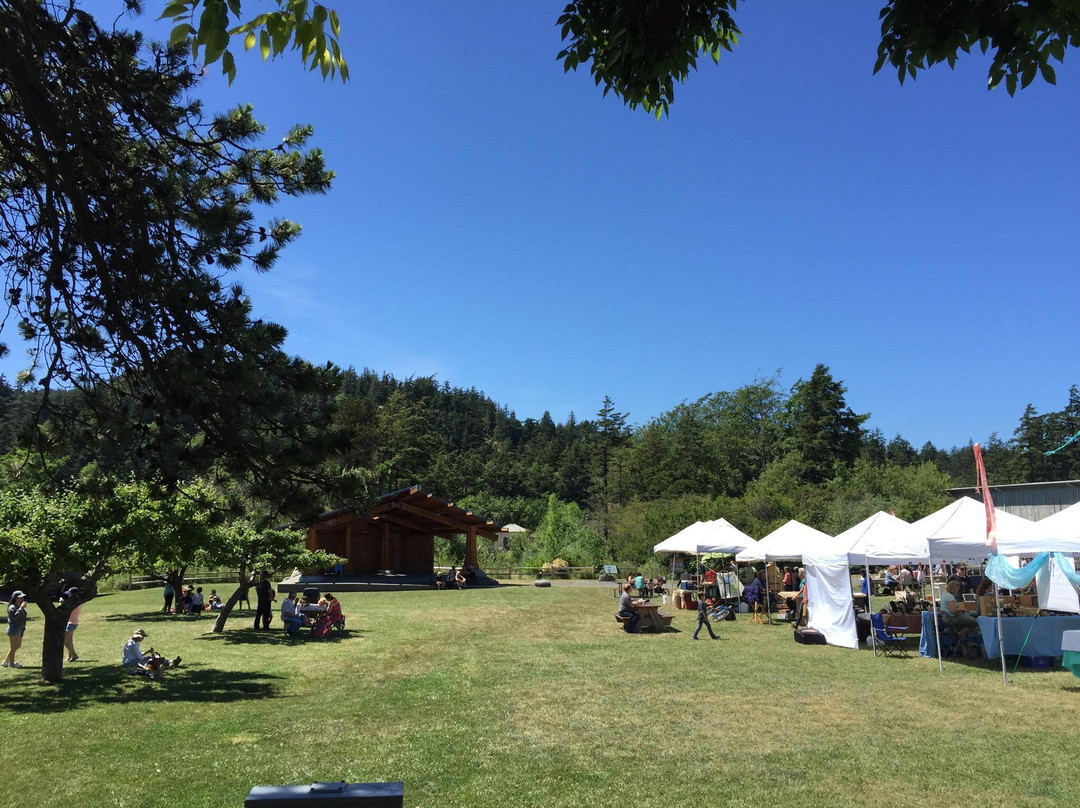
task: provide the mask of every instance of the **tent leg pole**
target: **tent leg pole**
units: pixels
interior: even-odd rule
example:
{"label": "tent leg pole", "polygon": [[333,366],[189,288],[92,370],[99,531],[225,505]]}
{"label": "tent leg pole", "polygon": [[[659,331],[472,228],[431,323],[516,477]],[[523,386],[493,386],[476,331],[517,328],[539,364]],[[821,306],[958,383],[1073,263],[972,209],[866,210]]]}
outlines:
{"label": "tent leg pole", "polygon": [[876,649],[876,639],[874,633],[872,619],[873,612],[872,605],[872,585],[868,562],[864,562],[864,566],[867,584],[867,590],[866,594],[867,600],[867,613],[871,618],[871,630],[869,636],[870,640],[869,645],[871,649]]}
{"label": "tent leg pole", "polygon": [[1003,684],[1008,685],[1007,666],[1004,649],[1003,628],[1003,624],[1001,612],[999,588],[997,582],[994,582],[995,601],[997,616],[997,621],[999,650],[1002,667],[1003,680]]}
{"label": "tent leg pole", "polygon": [[928,568],[931,590],[931,603],[934,627],[934,635],[939,665],[939,672],[943,672],[942,652],[941,652],[939,628],[938,623],[938,614],[937,607],[934,601],[934,580],[932,559],[928,557]]}

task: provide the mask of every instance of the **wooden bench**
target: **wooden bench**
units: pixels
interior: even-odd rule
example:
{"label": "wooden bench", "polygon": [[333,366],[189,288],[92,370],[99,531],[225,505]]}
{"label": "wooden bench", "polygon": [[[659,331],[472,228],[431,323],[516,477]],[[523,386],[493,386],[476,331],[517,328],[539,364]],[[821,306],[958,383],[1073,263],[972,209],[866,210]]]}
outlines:
{"label": "wooden bench", "polygon": [[662,623],[664,628],[670,627],[671,622],[675,616],[662,612],[657,612],[658,617]]}
{"label": "wooden bench", "polygon": [[613,614],[617,622],[621,624],[627,624],[631,622],[632,619],[633,618],[621,615],[619,612]]}

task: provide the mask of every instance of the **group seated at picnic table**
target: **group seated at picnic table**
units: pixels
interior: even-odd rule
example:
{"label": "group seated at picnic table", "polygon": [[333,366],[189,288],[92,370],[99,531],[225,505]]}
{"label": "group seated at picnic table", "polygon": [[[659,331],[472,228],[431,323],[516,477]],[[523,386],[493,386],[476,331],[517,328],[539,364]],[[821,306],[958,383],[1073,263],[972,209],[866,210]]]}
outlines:
{"label": "group seated at picnic table", "polygon": [[654,578],[647,578],[641,574],[628,573],[625,582],[635,588],[640,597],[647,598],[652,596],[661,595],[665,593],[664,585],[665,581],[664,577]]}
{"label": "group seated at picnic table", "polygon": [[314,605],[305,594],[297,598],[296,593],[290,591],[281,605],[280,617],[288,636],[296,636],[302,627],[310,627],[312,636],[318,638],[327,637],[332,629],[344,627],[345,618],[342,612],[340,602],[330,593],[325,593]]}

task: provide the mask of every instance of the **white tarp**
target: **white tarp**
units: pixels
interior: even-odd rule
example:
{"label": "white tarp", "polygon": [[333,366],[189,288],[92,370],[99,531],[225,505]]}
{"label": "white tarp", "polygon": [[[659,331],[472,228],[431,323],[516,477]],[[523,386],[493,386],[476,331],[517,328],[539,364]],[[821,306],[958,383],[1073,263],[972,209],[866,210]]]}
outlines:
{"label": "white tarp", "polygon": [[1052,558],[1036,575],[1036,583],[1038,599],[1038,608],[1046,610],[1080,614],[1080,598],[1069,580],[1056,562]]}
{"label": "white tarp", "polygon": [[880,511],[837,535],[836,540],[840,547],[847,547],[848,560],[851,565],[875,564],[880,565],[906,564],[924,562],[928,557],[928,542],[912,530],[912,525],[891,514]]}
{"label": "white tarp", "polygon": [[1033,541],[1037,542],[1040,551],[1060,552],[1072,555],[1080,554],[1080,502],[1042,519],[1034,523],[1033,534]]}
{"label": "white tarp", "polygon": [[698,521],[658,544],[654,546],[654,553],[686,553],[695,555],[705,553],[734,554],[756,545],[756,541],[740,531],[724,519],[721,518],[707,522]]}
{"label": "white tarp", "polygon": [[702,553],[714,553],[728,555],[735,554],[758,545],[757,541],[741,531],[722,517],[715,520],[703,523],[704,527],[703,536],[703,546]]}
{"label": "white tarp", "polygon": [[757,545],[741,552],[736,555],[736,562],[755,562],[769,560],[800,560],[806,552],[827,553],[835,549],[835,539],[829,535],[794,520],[790,520],[760,540]]}
{"label": "white tarp", "polygon": [[847,554],[807,552],[802,557],[806,573],[808,613],[808,626],[822,633],[830,645],[858,649],[858,644],[852,598],[848,559]]}
{"label": "white tarp", "polygon": [[654,546],[654,553],[681,553],[696,554],[697,543],[695,538],[695,534],[702,523],[698,521],[682,529],[672,536]]}
{"label": "white tarp", "polygon": [[[961,497],[953,503],[913,523],[911,527],[920,538],[925,538],[928,543],[928,558],[935,563],[940,561],[980,563],[989,555],[990,549],[986,544],[986,517],[984,504],[970,497]],[[998,553],[1009,555],[1030,554],[1033,541],[1035,523],[996,508]]]}

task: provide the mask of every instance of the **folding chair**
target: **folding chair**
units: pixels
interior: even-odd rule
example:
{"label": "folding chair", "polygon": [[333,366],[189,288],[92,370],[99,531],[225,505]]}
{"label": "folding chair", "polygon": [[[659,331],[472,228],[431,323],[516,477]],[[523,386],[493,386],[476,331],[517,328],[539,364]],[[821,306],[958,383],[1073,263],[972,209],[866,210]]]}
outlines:
{"label": "folding chair", "polygon": [[872,626],[875,656],[895,656],[907,659],[910,655],[907,650],[907,636],[892,634],[885,629],[883,616],[879,613],[872,613],[870,617]]}

